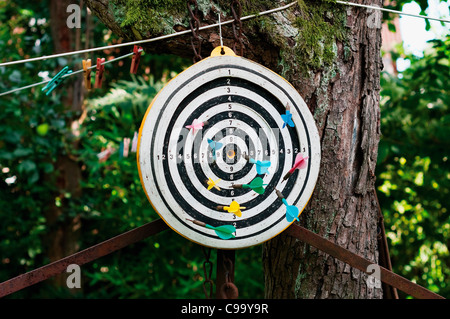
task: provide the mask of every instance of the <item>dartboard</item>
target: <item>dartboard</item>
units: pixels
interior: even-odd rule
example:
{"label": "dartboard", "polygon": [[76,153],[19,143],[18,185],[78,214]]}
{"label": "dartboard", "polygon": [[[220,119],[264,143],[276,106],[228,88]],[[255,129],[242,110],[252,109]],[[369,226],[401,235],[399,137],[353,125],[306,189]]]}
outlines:
{"label": "dartboard", "polygon": [[279,234],[296,220],[306,205],[314,189],[320,167],[320,141],[313,117],[301,96],[284,78],[261,65],[248,59],[234,55],[227,47],[224,55],[216,48],[210,56],[196,63],[172,79],[154,98],[145,115],[139,132],[137,158],[139,173],[144,190],[154,209],[171,228],[189,240],[205,246],[223,249],[239,249],[259,244]]}

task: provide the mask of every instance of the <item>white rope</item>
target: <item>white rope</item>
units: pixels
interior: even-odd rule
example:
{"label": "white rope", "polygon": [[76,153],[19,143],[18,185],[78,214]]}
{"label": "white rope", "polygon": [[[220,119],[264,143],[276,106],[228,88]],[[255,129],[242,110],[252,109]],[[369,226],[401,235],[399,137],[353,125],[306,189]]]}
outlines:
{"label": "white rope", "polygon": [[[57,54],[26,59],[1,63],[0,62],[0,67],[8,66],[23,63],[39,61],[48,59],[92,52],[121,47],[141,44],[153,42],[191,33],[191,30],[182,31],[173,33],[154,38],[129,42],[118,44],[68,52]],[[433,20],[450,23],[450,20],[446,19],[430,17],[426,16],[407,13],[395,10],[382,8],[377,6],[359,4],[346,1],[341,1],[337,0],[336,3],[346,5],[395,13],[401,15],[405,15],[420,18]],[[257,14],[249,15],[241,18],[240,21],[247,20],[285,10],[298,3],[294,1],[286,5],[273,9],[261,12]],[[48,80],[33,84],[23,87],[14,89],[6,92],[0,93],[0,96],[6,95],[15,92],[47,83],[52,80]],[[221,26],[228,24],[233,23],[234,19],[223,22],[220,21],[220,15],[219,18],[219,22],[215,24],[200,27],[199,30],[205,30],[211,28],[219,27],[221,33]],[[130,53],[123,56],[102,63],[102,65],[116,61],[134,54]],[[74,75],[82,72],[85,70],[79,70],[63,76],[64,77]],[[94,65],[88,69],[96,68],[96,65]]]}
{"label": "white rope", "polygon": [[[79,54],[87,53],[104,50],[108,49],[141,44],[153,42],[183,35],[191,33],[191,30],[182,31],[173,33],[154,38],[123,43],[119,44],[104,46],[100,47],[81,50],[68,52],[57,54],[26,59],[1,63],[0,62],[0,67],[18,64],[43,60],[62,57]],[[265,15],[284,10],[298,3],[295,1],[289,4],[278,8],[265,11],[258,14],[251,15],[247,16],[241,18],[241,21],[251,19],[260,16]],[[199,30],[203,30],[216,27],[227,24],[233,23],[234,19],[227,21],[210,25],[204,26],[199,28]]]}
{"label": "white rope", "polygon": [[220,44],[223,49],[222,29],[221,26],[221,22],[220,13],[218,15],[219,30]]}
{"label": "white rope", "polygon": [[382,7],[367,5],[359,4],[346,1],[341,1],[337,0],[336,3],[352,6],[383,11],[387,12],[394,13],[401,15],[405,15],[420,18],[439,21],[441,22],[450,23],[450,20],[448,19],[431,17],[422,15],[413,14],[395,10],[383,8]]}
{"label": "white rope", "polygon": [[[45,84],[51,81],[51,79],[47,80],[45,80],[41,82],[18,88],[8,91],[0,93],[0,96],[6,95],[12,93],[26,89]],[[100,64],[103,65],[108,64],[125,58],[134,54],[135,53],[129,53],[122,56],[106,61]],[[76,71],[64,75],[60,78],[65,78],[70,76],[84,72],[84,68]],[[94,65],[86,69],[95,69],[98,65]],[[138,51],[142,53],[143,50]]]}
{"label": "white rope", "polygon": [[[69,52],[20,60],[0,63],[0,67],[23,63],[32,62],[54,58],[86,53],[127,46],[142,44],[166,39],[191,33],[191,30],[182,31],[173,33],[154,38],[129,42],[118,44]],[[346,1],[338,1],[335,3],[346,5],[378,10],[404,15],[426,19],[429,19],[443,22],[450,23],[450,19],[437,18],[420,15],[412,14],[390,9],[387,9],[375,6],[358,4]],[[294,1],[287,5],[255,14],[246,16],[241,18],[241,21],[255,18],[256,17],[266,15],[285,10],[298,3]],[[203,30],[216,27],[227,24],[233,23],[234,19],[198,28],[199,30]]]}

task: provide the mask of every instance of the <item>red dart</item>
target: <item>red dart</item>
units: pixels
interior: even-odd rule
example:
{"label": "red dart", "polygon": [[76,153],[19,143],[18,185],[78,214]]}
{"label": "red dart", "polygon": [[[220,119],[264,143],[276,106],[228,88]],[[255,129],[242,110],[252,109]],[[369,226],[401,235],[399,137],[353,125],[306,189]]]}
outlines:
{"label": "red dart", "polygon": [[284,176],[283,181],[287,180],[294,172],[297,169],[302,169],[306,167],[306,161],[308,158],[308,156],[304,157],[303,156],[301,153],[297,154],[293,167],[289,170],[287,174]]}

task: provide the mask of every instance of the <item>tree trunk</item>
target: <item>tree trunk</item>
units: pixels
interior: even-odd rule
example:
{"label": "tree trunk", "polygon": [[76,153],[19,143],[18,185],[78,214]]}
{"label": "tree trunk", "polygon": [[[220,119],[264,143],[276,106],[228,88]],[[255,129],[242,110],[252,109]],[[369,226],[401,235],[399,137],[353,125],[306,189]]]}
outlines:
{"label": "tree trunk", "polygon": [[[308,205],[300,217],[300,223],[309,229],[349,250],[377,263],[378,259],[377,234],[377,204],[374,195],[375,169],[379,137],[379,78],[382,65],[380,52],[381,42],[381,14],[361,8],[353,8],[323,1],[299,0],[298,4],[285,11],[243,22],[244,57],[260,63],[284,76],[300,92],[314,116],[321,139],[322,158],[318,182]],[[263,245],[263,258],[265,277],[265,298],[382,298],[381,289],[367,289],[367,275],[320,251],[286,235],[281,234]],[[132,23],[131,15],[137,8],[125,2],[102,0],[87,0],[88,6],[109,28],[127,40],[132,40],[155,37],[161,34],[188,29],[189,14],[186,6],[181,8],[170,5],[147,9],[161,12],[158,25],[151,25],[149,21]],[[144,49],[149,52],[162,52],[192,57],[191,38],[187,35],[153,43]],[[232,19],[230,11],[230,1],[217,0],[199,4],[201,26],[217,23],[217,13],[221,13],[222,21]],[[285,3],[278,1],[241,1],[244,15],[278,7]],[[211,29],[200,32],[203,41],[202,52],[209,52],[219,44],[218,30]],[[231,25],[223,26],[224,45],[232,47],[234,40]],[[381,6],[381,0],[361,0],[357,2]]]}
{"label": "tree trunk", "polygon": [[[288,78],[301,93],[314,115],[321,139],[322,157],[319,178],[313,195],[301,218],[301,224],[307,228],[347,249],[364,257],[376,264],[378,260],[377,233],[378,205],[373,193],[375,180],[374,176],[380,130],[379,125],[379,77],[382,66],[380,54],[381,38],[379,26],[380,22],[373,23],[374,15],[380,16],[376,13],[358,9],[347,9],[347,25],[350,31],[347,44],[337,41],[337,59],[331,68],[317,71],[309,78]],[[267,298],[382,298],[382,292],[378,289],[367,289],[367,275],[332,257],[325,253],[285,235],[281,235],[264,245],[263,253],[265,276],[265,294]]]}

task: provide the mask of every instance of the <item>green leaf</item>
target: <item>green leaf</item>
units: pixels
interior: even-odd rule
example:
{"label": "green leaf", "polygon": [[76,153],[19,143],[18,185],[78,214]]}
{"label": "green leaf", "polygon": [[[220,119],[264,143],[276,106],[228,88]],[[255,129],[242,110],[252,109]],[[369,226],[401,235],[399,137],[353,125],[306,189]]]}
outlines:
{"label": "green leaf", "polygon": [[36,170],[36,165],[33,161],[29,160],[23,160],[18,166],[18,171],[21,172],[30,172],[34,170]]}
{"label": "green leaf", "polygon": [[33,150],[28,148],[16,148],[18,149],[14,150],[13,155],[16,157],[22,157],[27,156],[33,153]]}

